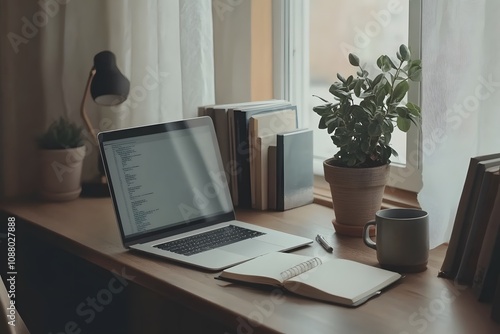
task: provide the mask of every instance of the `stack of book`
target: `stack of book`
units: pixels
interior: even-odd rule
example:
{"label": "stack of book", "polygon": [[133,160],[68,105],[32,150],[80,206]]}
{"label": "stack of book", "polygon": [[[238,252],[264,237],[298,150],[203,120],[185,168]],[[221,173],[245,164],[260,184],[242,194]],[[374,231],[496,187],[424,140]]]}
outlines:
{"label": "stack of book", "polygon": [[213,121],[225,170],[227,177],[234,206],[246,208],[253,208],[261,210],[272,209],[284,210],[312,202],[313,197],[312,136],[312,130],[298,129],[297,107],[286,100],[267,100],[252,102],[204,106],[198,108],[199,116],[210,116]]}
{"label": "stack of book", "polygon": [[471,158],[453,227],[452,233],[447,251],[439,276],[455,280],[459,284],[470,286],[480,302],[493,302],[492,317],[500,322],[500,261],[500,211],[500,153]]}

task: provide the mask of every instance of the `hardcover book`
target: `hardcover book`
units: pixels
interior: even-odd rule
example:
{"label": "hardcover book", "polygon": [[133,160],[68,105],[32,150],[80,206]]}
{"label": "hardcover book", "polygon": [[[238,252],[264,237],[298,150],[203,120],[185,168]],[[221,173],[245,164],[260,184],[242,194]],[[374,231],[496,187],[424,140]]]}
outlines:
{"label": "hardcover book", "polygon": [[500,279],[498,279],[495,283],[496,287],[496,291],[494,293],[493,301],[491,311],[491,319],[495,321],[496,323],[500,323]]}
{"label": "hardcover book", "polygon": [[277,204],[276,193],[277,189],[276,174],[276,145],[272,145],[268,147],[268,209],[272,210],[276,210]]}
{"label": "hardcover book", "polygon": [[495,289],[495,285],[500,273],[500,263],[498,260],[500,257],[500,187],[499,187],[495,196],[494,197],[494,204],[488,221],[483,243],[482,244],[478,259],[472,286],[473,290],[479,301],[484,302],[492,301]]}
{"label": "hardcover book", "polygon": [[217,278],[229,281],[267,285],[281,287],[290,292],[310,298],[352,307],[359,306],[371,298],[378,295],[380,291],[400,279],[401,274],[344,259],[334,259],[323,262],[319,257],[311,257],[290,253],[274,252],[256,258],[225,270]]}
{"label": "hardcover book", "polygon": [[258,114],[251,117],[249,122],[250,160],[250,173],[252,201],[252,208],[266,210],[268,205],[267,193],[268,177],[267,169],[268,147],[271,145],[276,145],[276,134],[296,129],[297,125],[297,117],[295,108]]}
{"label": "hardcover book", "polygon": [[302,129],[277,135],[276,156],[276,177],[277,189],[276,193],[277,203],[277,210],[282,211],[312,203],[314,195],[313,192],[313,180],[314,176],[313,169],[313,132],[309,129]]}
{"label": "hardcover book", "polygon": [[457,272],[456,279],[458,283],[468,285],[472,284],[478,262],[479,255],[484,239],[490,216],[492,211],[500,180],[500,175],[498,171],[499,167],[493,167],[486,170],[484,174],[474,214],[471,222],[471,226],[460,264]]}
{"label": "hardcover book", "polygon": [[441,269],[438,276],[444,278],[455,279],[462,259],[466,244],[470,231],[473,217],[476,207],[482,181],[486,169],[492,167],[500,165],[500,153],[496,154],[486,155],[471,158],[459,203],[453,227],[451,236],[447,250]]}

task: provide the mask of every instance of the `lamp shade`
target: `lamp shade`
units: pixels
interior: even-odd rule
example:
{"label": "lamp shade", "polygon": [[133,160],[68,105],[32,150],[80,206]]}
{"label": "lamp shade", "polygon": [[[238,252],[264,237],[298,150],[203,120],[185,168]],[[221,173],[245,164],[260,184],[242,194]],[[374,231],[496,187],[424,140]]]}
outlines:
{"label": "lamp shade", "polygon": [[116,65],[116,57],[111,51],[103,51],[95,55],[94,60],[94,64],[95,74],[92,80],[90,90],[93,100],[98,104],[108,106],[120,104],[126,100],[130,89],[130,82],[119,70]]}

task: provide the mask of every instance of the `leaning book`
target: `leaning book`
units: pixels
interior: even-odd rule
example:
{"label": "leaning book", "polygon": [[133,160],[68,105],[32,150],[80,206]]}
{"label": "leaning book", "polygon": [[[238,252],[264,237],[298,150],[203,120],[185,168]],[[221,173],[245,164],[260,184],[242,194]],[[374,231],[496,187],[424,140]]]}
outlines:
{"label": "leaning book", "polygon": [[319,257],[311,257],[289,253],[276,252],[264,255],[225,270],[217,277],[220,279],[235,282],[253,283],[280,287],[290,292],[310,298],[352,307],[359,306],[371,298],[380,294],[381,290],[387,287],[401,278],[401,274],[349,260],[341,259],[333,259],[323,262]]}

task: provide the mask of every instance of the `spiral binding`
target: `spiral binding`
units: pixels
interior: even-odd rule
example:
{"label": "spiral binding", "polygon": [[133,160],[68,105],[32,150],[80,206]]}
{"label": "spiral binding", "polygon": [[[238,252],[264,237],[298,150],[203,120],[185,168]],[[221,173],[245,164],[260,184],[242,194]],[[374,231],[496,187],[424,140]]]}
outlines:
{"label": "spiral binding", "polygon": [[316,257],[304,262],[303,262],[280,273],[280,275],[283,281],[285,281],[289,279],[299,275],[312,269],[313,268],[318,266],[322,264],[322,262],[320,258]]}

